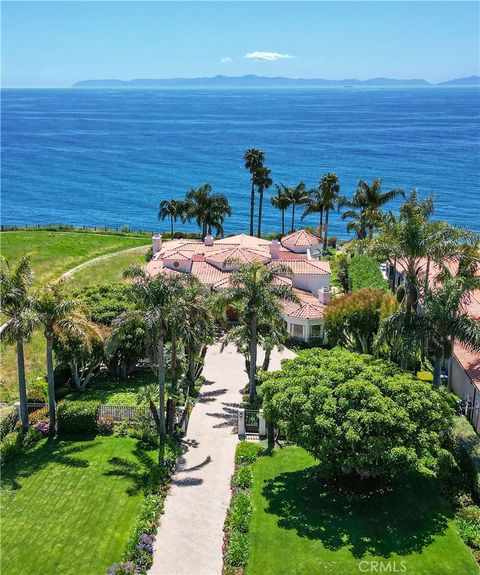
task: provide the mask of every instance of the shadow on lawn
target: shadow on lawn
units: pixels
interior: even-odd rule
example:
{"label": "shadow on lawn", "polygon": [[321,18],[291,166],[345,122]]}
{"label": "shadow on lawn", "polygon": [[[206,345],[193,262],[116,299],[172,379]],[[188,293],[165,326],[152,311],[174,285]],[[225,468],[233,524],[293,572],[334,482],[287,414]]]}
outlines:
{"label": "shadow on lawn", "polygon": [[278,527],[285,529],[294,529],[300,537],[319,540],[328,549],[334,551],[344,547],[349,549],[355,558],[362,558],[366,553],[387,558],[392,554],[404,555],[414,552],[419,552],[434,541],[434,537],[443,533],[452,515],[445,503],[439,497],[431,479],[426,476],[416,475],[403,478],[389,488],[366,490],[343,490],[337,486],[328,486],[319,478],[317,466],[298,471],[283,473],[272,479],[264,481],[263,494],[268,503],[266,512],[278,516]]}
{"label": "shadow on lawn", "polygon": [[[85,468],[89,466],[89,462],[76,456],[95,445],[91,441],[95,436],[79,438],[77,437],[59,436],[61,437],[50,438],[40,446],[20,455],[8,464],[2,475],[2,488],[7,489],[14,490],[22,488],[19,480],[24,479],[36,473],[48,464],[53,463],[61,466],[81,468]],[[68,445],[70,440],[75,441],[75,445]],[[79,441],[85,441],[84,444],[79,445]]]}

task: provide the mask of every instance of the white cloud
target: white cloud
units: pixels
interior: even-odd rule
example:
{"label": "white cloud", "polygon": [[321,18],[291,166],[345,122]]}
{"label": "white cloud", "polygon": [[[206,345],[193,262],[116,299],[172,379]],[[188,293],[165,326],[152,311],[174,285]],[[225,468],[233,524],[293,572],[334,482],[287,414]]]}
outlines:
{"label": "white cloud", "polygon": [[228,63],[232,62],[232,58],[227,56],[228,57],[224,57],[220,59],[220,62],[223,63]]}
{"label": "white cloud", "polygon": [[295,57],[288,54],[283,54],[274,52],[258,51],[253,51],[245,54],[244,58],[265,61],[273,61],[281,59],[290,59]]}

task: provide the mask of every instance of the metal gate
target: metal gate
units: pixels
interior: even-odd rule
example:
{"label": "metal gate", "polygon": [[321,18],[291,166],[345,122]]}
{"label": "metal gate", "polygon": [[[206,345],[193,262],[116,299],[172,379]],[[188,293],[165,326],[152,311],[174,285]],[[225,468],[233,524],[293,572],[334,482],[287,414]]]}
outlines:
{"label": "metal gate", "polygon": [[245,433],[259,434],[259,410],[245,410]]}

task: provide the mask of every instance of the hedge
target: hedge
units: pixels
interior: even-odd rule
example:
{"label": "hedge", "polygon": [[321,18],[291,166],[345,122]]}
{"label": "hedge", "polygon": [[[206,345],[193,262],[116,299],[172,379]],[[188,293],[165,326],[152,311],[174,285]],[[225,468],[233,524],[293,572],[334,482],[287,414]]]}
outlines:
{"label": "hedge", "polygon": [[57,417],[58,429],[58,433],[76,434],[94,432],[96,431],[96,425],[100,407],[100,401],[73,401],[63,400],[58,406]]}
{"label": "hedge", "polygon": [[455,425],[454,429],[456,458],[461,469],[467,475],[473,495],[476,501],[480,503],[480,438],[475,432],[471,424],[464,416],[455,418]]}
{"label": "hedge", "polygon": [[389,288],[387,280],[384,279],[381,273],[378,262],[372,257],[362,254],[357,254],[352,259],[348,269],[348,273],[351,291],[356,291],[365,288],[378,288],[387,291]]}

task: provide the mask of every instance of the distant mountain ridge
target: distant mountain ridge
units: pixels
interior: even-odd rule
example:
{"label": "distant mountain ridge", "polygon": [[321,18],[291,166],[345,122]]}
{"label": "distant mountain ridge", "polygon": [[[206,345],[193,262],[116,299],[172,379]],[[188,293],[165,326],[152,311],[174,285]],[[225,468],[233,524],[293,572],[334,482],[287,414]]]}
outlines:
{"label": "distant mountain ridge", "polygon": [[480,75],[454,79],[434,84],[422,79],[395,79],[379,77],[365,80],[351,79],[332,80],[322,79],[309,79],[281,77],[269,77],[253,75],[233,76],[218,75],[213,77],[154,79],[135,79],[127,81],[115,79],[83,80],[75,83],[72,87],[77,88],[95,88],[108,87],[112,88],[145,87],[212,87],[267,87],[322,86],[342,86],[346,87],[363,86],[438,86],[456,85],[460,86],[473,85],[480,86]]}

